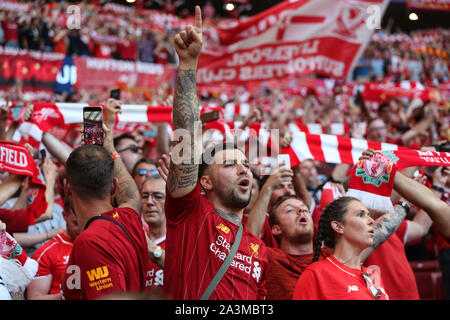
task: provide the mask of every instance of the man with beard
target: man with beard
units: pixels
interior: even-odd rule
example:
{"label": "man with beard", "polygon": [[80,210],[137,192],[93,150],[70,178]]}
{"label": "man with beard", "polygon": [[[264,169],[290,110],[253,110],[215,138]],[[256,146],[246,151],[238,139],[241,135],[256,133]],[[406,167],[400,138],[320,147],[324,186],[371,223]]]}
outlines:
{"label": "man with beard", "polygon": [[[199,122],[199,111],[198,107],[195,76],[202,43],[202,27],[200,6],[195,7],[195,26],[189,26],[174,37],[174,44],[179,57],[179,64],[173,109],[173,121],[174,133],[184,131],[182,144],[187,144],[187,148],[183,148],[183,161],[179,161],[179,153],[175,152],[176,144],[173,151],[167,182],[167,193],[165,205],[167,224],[166,254],[164,266],[165,278],[165,288],[172,299],[210,299],[217,300],[246,299],[263,299],[265,295],[265,274],[267,267],[266,249],[261,240],[251,233],[241,222],[244,209],[250,201],[253,176],[244,152],[230,144],[212,146],[204,152],[201,160],[194,144],[201,144],[201,137],[195,134],[194,126]],[[242,231],[240,244],[229,266],[221,279],[208,295],[203,295],[211,282],[230,253],[239,231]]]}

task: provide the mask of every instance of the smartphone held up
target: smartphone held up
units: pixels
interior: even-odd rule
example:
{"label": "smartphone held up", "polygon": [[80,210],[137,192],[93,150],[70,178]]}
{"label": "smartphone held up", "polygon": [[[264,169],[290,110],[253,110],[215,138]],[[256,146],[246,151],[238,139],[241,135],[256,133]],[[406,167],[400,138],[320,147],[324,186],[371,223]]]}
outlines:
{"label": "smartphone held up", "polygon": [[103,120],[103,108],[100,106],[91,106],[83,108],[83,120],[84,130],[83,134],[84,138],[84,144],[94,144],[98,145],[103,146],[103,126],[102,128]]}

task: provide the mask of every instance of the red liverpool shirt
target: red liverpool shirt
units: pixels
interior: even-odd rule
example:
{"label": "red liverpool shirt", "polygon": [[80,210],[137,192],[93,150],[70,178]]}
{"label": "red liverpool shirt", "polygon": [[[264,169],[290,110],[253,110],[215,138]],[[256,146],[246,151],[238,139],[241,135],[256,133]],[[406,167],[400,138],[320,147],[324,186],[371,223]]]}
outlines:
{"label": "red liverpool shirt", "polygon": [[[160,268],[157,264],[150,260],[148,269],[147,274],[147,281],[146,285],[154,288],[163,287],[164,281],[164,276],[163,269]],[[164,236],[154,241],[154,245],[158,245],[163,249],[165,249],[166,238],[165,234]]]}
{"label": "red liverpool shirt", "polygon": [[335,259],[333,255],[331,255],[325,259],[312,264],[304,270],[297,283],[293,296],[293,300],[371,300],[375,299],[371,292],[369,282],[368,284],[361,273],[364,272],[371,274],[373,279],[370,283],[380,290],[381,295],[380,300],[388,300],[389,298],[384,289],[382,281],[376,270],[362,267],[362,271],[358,269],[351,268],[344,265]]}
{"label": "red liverpool shirt", "polygon": [[[68,266],[62,282],[63,299],[96,299],[110,293],[131,292],[142,292],[146,287],[147,275],[149,263],[148,250],[141,220],[138,214],[130,208],[116,208],[101,215],[116,220],[125,228],[132,239],[133,244],[121,228],[110,221],[102,220],[94,220],[75,240]],[[79,272],[80,285],[75,281]]]}
{"label": "red liverpool shirt", "polygon": [[70,256],[73,245],[72,240],[67,237],[64,233],[60,233],[36,250],[32,257],[34,259],[39,263],[37,274],[35,275],[35,279],[52,276],[52,280],[49,294],[55,294],[60,292],[61,288],[61,280],[65,272]]}
{"label": "red liverpool shirt", "polygon": [[[167,222],[166,255],[164,269],[164,279],[166,292],[174,299],[199,300],[212,279],[228,255],[237,233],[238,226],[218,215],[213,206],[200,192],[200,186],[198,185],[188,194],[180,198],[171,198],[168,191],[165,206]],[[266,248],[261,240],[253,234],[244,226],[242,238],[239,248],[233,260],[225,274],[210,297],[211,300],[233,300],[264,299],[266,294],[265,285],[266,272],[268,263]]]}

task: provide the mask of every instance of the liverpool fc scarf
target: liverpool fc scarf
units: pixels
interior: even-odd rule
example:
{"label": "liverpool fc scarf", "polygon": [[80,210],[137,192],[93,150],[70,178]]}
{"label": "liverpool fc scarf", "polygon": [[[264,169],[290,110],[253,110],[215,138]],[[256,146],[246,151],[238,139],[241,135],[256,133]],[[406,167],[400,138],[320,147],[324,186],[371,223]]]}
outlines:
{"label": "liverpool fc scarf", "polygon": [[394,210],[390,197],[392,192],[395,175],[398,170],[413,166],[450,166],[450,154],[442,152],[423,151],[415,150],[398,150],[396,151],[382,151],[376,152],[370,159],[359,160],[353,168],[349,183],[347,196],[352,196],[358,198],[368,209],[383,212],[393,212]]}

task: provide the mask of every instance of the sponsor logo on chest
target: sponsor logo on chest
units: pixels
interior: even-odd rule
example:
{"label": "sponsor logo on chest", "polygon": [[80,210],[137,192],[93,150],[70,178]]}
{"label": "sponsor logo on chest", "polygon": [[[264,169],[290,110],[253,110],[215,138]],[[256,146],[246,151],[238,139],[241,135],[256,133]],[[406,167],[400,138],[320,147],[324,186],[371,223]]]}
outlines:
{"label": "sponsor logo on chest", "polygon": [[[250,243],[248,250],[248,252],[244,253],[238,251],[234,257],[229,267],[232,268],[236,271],[245,273],[252,276],[258,283],[261,276],[262,270],[260,262],[255,259],[258,255],[259,246],[258,244]],[[211,243],[209,247],[210,250],[216,258],[218,258],[222,264],[225,260],[231,249],[232,245],[220,232]],[[230,230],[222,224],[219,224],[216,228],[228,234]],[[242,249],[242,242],[240,247]]]}

